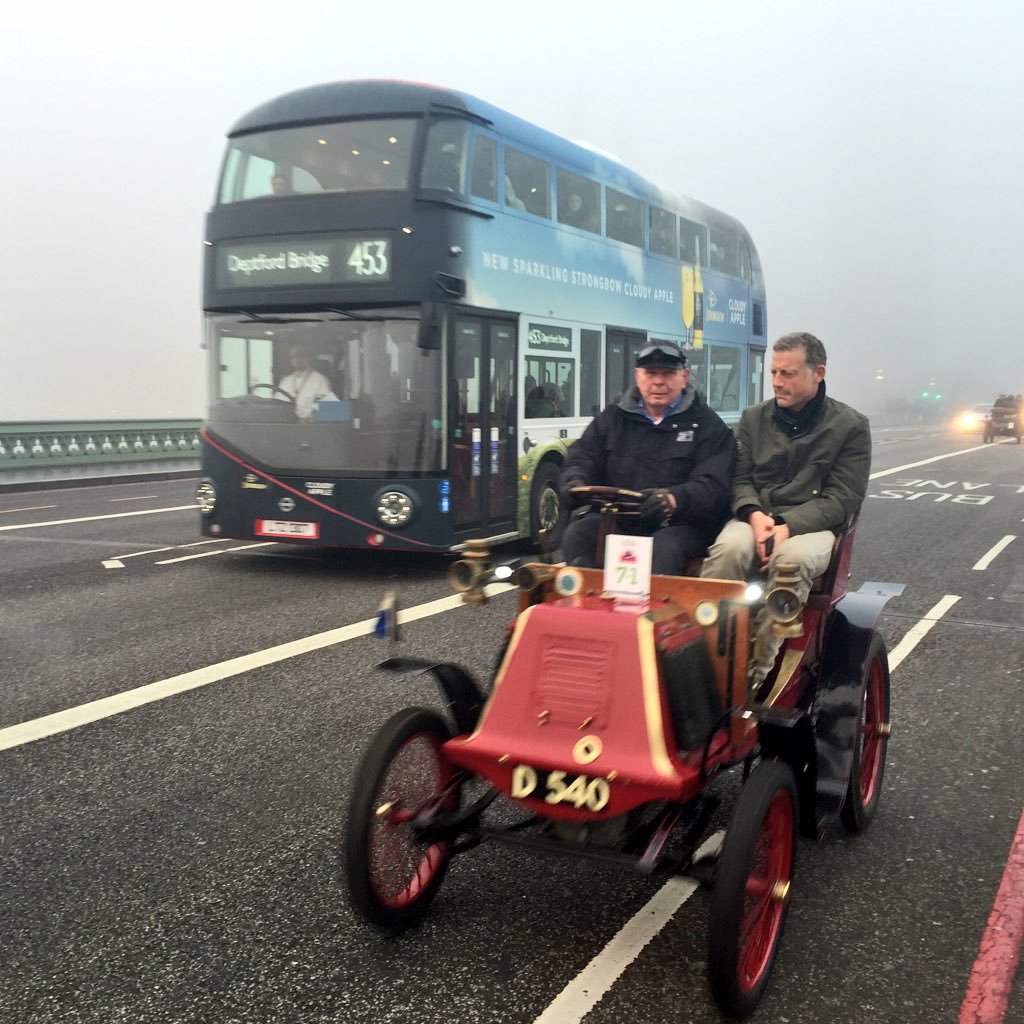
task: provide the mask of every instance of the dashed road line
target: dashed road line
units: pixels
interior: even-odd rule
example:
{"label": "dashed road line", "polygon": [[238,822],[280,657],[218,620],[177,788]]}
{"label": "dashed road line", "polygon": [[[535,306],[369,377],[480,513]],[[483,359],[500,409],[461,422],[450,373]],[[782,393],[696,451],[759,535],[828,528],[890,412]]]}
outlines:
{"label": "dashed road line", "polygon": [[197,511],[197,506],[193,503],[183,506],[178,506],[158,509],[142,510],[50,521],[0,526],[0,531],[9,531],[48,527],[87,522],[175,512],[182,511]]}
{"label": "dashed road line", "polygon": [[975,571],[985,571],[998,555],[1016,539],[1015,535],[1006,535],[985,554],[971,569]]}

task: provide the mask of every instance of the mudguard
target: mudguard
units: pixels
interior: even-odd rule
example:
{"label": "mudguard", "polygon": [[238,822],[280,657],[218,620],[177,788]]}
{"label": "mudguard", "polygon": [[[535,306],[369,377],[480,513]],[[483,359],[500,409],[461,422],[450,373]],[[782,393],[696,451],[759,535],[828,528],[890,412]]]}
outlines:
{"label": "mudguard", "polygon": [[471,733],[475,727],[485,700],[473,677],[463,667],[450,663],[439,663],[417,658],[395,657],[380,663],[377,667],[383,670],[408,675],[421,675],[429,672],[434,675],[446,700],[455,725],[456,734]]}
{"label": "mudguard", "polygon": [[860,720],[861,703],[866,682],[864,664],[879,615],[887,602],[903,592],[903,585],[865,582],[858,591],[846,594],[837,604],[830,615],[823,653],[821,678],[813,710],[816,763],[816,814],[819,824],[827,817],[839,814],[846,795]]}

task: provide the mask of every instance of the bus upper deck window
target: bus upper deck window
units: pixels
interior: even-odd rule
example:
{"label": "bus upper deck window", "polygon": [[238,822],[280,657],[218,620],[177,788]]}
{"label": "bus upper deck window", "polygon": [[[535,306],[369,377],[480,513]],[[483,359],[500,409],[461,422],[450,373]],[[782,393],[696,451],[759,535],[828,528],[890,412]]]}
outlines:
{"label": "bus upper deck window", "polygon": [[702,225],[680,216],[679,223],[680,258],[683,262],[696,264],[699,260],[701,266],[708,266],[707,229]]}
{"label": "bus upper deck window", "polygon": [[429,127],[420,180],[421,187],[463,196],[465,190],[466,148],[467,126],[465,122],[450,120],[433,121]]}
{"label": "bus upper deck window", "polygon": [[651,252],[661,255],[676,257],[676,218],[674,214],[654,206],[650,206],[650,223],[649,246]]}
{"label": "bus upper deck window", "polygon": [[633,245],[642,247],[644,243],[643,204],[640,200],[611,188],[606,188],[606,234],[610,238]]}
{"label": "bus upper deck window", "polygon": [[556,178],[557,222],[599,234],[601,229],[600,210],[600,186],[597,182],[558,168]]}
{"label": "bus upper deck window", "polygon": [[550,216],[550,165],[545,161],[511,148],[505,148],[505,204],[544,218]]}
{"label": "bus upper deck window", "polygon": [[493,138],[479,134],[474,138],[471,179],[471,193],[474,197],[497,202],[497,144]]}

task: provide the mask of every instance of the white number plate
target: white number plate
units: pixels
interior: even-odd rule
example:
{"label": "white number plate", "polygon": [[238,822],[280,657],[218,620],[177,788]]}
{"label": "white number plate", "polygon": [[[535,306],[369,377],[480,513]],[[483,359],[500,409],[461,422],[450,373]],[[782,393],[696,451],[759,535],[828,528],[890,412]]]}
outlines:
{"label": "white number plate", "polygon": [[313,539],[319,539],[319,524],[312,522],[280,521],[256,519],[254,532],[257,536],[278,537],[299,537]]}
{"label": "white number plate", "polygon": [[568,803],[580,810],[600,811],[608,804],[610,797],[610,783],[604,778],[573,775],[561,770],[545,771],[526,765],[518,765],[513,769],[511,794],[512,798],[541,797],[550,805]]}

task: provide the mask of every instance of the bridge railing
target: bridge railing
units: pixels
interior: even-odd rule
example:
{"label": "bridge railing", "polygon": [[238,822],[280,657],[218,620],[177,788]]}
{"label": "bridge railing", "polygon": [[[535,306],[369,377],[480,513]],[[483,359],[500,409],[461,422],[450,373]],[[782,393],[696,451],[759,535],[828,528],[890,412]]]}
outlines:
{"label": "bridge railing", "polygon": [[172,469],[198,468],[200,420],[192,419],[129,420],[0,423],[0,484],[37,480],[58,480],[139,474]]}

